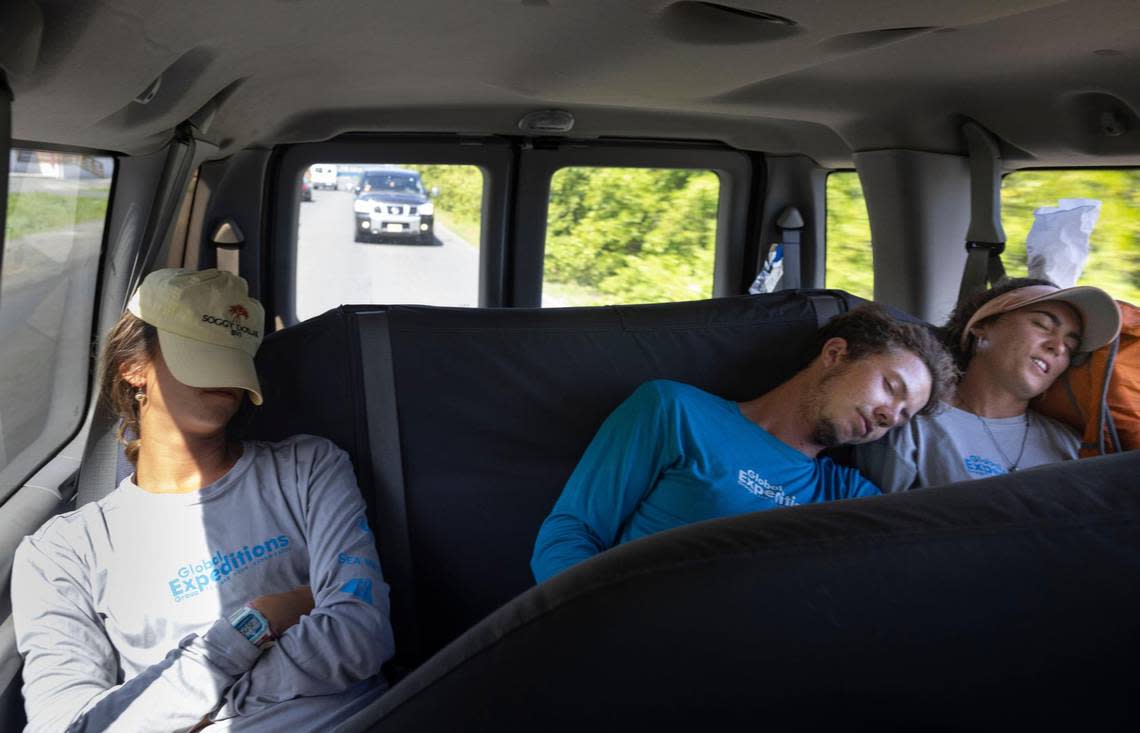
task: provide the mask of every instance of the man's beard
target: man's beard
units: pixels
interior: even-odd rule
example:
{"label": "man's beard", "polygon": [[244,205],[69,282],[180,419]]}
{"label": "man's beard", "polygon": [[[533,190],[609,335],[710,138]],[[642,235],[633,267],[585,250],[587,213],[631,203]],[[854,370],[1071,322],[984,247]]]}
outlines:
{"label": "man's beard", "polygon": [[807,405],[806,418],[814,422],[812,430],[812,440],[816,444],[828,449],[842,444],[835,423],[824,415],[824,411],[829,390],[827,389],[831,382],[846,372],[849,366],[844,364],[831,373],[824,376],[817,385]]}
{"label": "man's beard", "polygon": [[835,425],[829,420],[821,416],[814,425],[812,436],[813,442],[826,448],[832,448],[841,444]]}

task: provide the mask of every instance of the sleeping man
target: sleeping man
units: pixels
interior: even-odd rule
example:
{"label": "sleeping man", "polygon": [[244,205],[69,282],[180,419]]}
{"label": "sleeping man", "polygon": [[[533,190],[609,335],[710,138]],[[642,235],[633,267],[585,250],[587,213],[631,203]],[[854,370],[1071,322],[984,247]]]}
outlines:
{"label": "sleeping man", "polygon": [[817,334],[818,352],[810,364],[775,389],[746,402],[733,402],[677,382],[658,380],[643,384],[607,417],[588,447],[539,532],[530,565],[539,582],[591,556],[621,543],[689,523],[755,511],[878,494],[880,490],[857,472],[818,455],[826,448],[872,441],[941,403],[954,377],[952,360],[935,337],[924,326],[897,321],[876,306],[866,305],[831,320]]}

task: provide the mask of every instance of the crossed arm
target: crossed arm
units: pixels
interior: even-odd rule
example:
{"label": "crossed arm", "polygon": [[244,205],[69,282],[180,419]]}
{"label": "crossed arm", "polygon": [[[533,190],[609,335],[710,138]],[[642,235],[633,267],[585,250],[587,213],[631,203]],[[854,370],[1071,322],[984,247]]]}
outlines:
{"label": "crossed arm", "polygon": [[[285,699],[343,691],[359,681],[376,675],[393,650],[387,595],[371,535],[354,529],[364,518],[363,507],[347,457],[342,453],[313,467],[305,519],[313,603],[309,608],[299,588],[253,600],[280,635],[277,643],[263,653],[221,617],[202,634],[190,634],[158,662],[129,680],[120,680],[118,657],[91,598],[91,572],[81,554],[57,537],[39,536],[25,539],[17,552],[13,574],[13,600],[19,649],[25,655],[24,685],[29,731],[189,730],[203,722],[252,713]],[[347,548],[367,562],[351,569],[338,563],[338,555]]]}

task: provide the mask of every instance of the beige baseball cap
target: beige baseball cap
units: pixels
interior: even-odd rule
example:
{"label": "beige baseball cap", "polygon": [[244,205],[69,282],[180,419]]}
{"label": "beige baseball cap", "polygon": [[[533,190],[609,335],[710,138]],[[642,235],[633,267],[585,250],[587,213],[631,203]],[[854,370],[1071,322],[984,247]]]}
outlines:
{"label": "beige baseball cap", "polygon": [[262,340],[264,327],[264,309],[258,301],[248,296],[248,288],[245,279],[231,273],[214,269],[195,271],[180,269],[162,269],[149,274],[132,297],[127,307],[130,312],[156,328],[162,354],[172,374],[182,383],[197,388],[239,388],[247,390],[254,405],[262,405],[262,396],[253,358]]}
{"label": "beige baseball cap", "polygon": [[1036,303],[1046,301],[1058,301],[1066,303],[1075,309],[1082,319],[1082,330],[1078,353],[1093,351],[1111,342],[1119,333],[1121,326],[1121,316],[1118,306],[1107,292],[1093,286],[1080,286],[1062,289],[1055,286],[1042,284],[1013,289],[994,298],[982,305],[971,317],[963,330],[960,344],[963,349],[967,348],[972,326],[988,317],[1005,313]]}

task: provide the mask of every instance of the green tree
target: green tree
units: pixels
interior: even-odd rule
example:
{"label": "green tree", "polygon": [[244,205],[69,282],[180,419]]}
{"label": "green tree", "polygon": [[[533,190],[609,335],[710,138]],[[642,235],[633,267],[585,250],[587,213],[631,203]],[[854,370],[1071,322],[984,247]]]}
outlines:
{"label": "green tree", "polygon": [[[1140,170],[1134,169],[1021,170],[1005,177],[1002,190],[1002,220],[1007,240],[1003,261],[1009,276],[1027,275],[1026,240],[1035,219],[1034,211],[1042,207],[1057,205],[1061,198],[1092,198],[1102,201],[1101,214],[1090,238],[1090,254],[1079,283],[1101,287],[1119,299],[1140,303]],[[827,243],[826,284],[870,299],[873,292],[870,228],[860,182],[855,172],[837,172],[829,175],[827,185]]]}
{"label": "green tree", "polygon": [[826,196],[826,248],[825,283],[827,287],[841,289],[867,299],[872,299],[874,280],[870,224],[861,184],[856,172],[833,172],[827,177]]}
{"label": "green tree", "polygon": [[1002,256],[1008,273],[1014,276],[1027,274],[1026,239],[1035,219],[1034,212],[1038,208],[1057,205],[1061,198],[1090,198],[1102,201],[1100,216],[1090,237],[1090,254],[1079,283],[1101,287],[1118,299],[1140,304],[1140,169],[1071,169],[1067,170],[1032,170],[1015,172],[1004,177],[1002,191],[1002,220],[1007,239],[1006,253]]}
{"label": "green tree", "polygon": [[590,168],[562,168],[552,178],[547,227],[544,283],[564,287],[559,292],[577,304],[651,302],[701,298],[711,296],[719,183],[715,172],[684,169]]}

